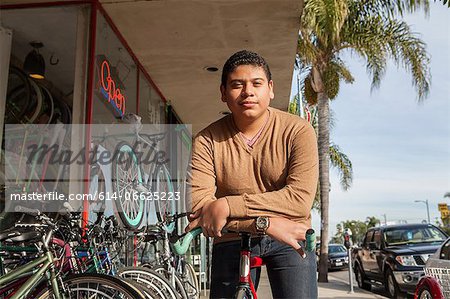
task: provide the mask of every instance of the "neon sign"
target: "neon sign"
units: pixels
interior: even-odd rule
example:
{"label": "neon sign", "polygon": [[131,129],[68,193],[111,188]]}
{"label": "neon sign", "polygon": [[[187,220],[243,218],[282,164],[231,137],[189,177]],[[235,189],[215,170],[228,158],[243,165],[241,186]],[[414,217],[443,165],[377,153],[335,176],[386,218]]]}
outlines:
{"label": "neon sign", "polygon": [[110,66],[107,60],[103,60],[101,64],[100,84],[101,83],[100,90],[102,94],[122,117],[125,113],[126,103],[126,99],[121,90],[117,85],[113,78],[111,77],[111,73]]}

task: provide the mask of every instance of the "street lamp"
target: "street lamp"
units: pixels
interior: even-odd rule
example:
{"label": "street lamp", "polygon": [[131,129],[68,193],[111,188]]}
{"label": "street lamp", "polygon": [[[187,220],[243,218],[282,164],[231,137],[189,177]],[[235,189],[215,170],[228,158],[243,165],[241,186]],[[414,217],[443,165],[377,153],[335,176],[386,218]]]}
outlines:
{"label": "street lamp", "polygon": [[430,223],[430,217],[429,210],[428,199],[424,200],[415,200],[415,202],[422,202],[426,204],[427,210],[428,223]]}

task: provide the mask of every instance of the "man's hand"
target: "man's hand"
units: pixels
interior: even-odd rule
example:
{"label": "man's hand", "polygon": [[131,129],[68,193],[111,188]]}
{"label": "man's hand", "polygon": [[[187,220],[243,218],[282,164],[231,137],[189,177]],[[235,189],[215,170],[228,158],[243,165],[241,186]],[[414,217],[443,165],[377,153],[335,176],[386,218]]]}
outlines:
{"label": "man's hand", "polygon": [[294,248],[296,250],[300,248],[298,241],[305,240],[306,230],[310,228],[305,225],[289,220],[285,218],[277,218],[270,217],[270,227],[266,230],[266,234],[275,239]]}
{"label": "man's hand", "polygon": [[193,219],[190,224],[186,227],[185,231],[187,232],[197,227],[201,227],[204,235],[208,237],[222,237],[221,231],[226,224],[230,212],[229,208],[228,203],[225,198],[220,198],[204,205],[201,210],[196,211],[195,213],[191,215],[191,219]]}

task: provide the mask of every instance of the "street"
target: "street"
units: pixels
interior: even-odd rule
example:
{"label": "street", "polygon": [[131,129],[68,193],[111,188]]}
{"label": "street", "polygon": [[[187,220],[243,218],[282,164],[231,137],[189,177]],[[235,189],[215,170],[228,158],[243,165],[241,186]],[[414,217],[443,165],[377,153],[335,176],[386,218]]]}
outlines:
{"label": "street", "polygon": [[[346,282],[348,285],[349,281],[349,274],[347,269],[343,270],[334,270],[329,272],[329,276],[341,281]],[[388,298],[387,294],[384,288],[384,286],[372,286],[372,288],[371,292],[384,298]],[[414,296],[410,296],[402,295],[404,296],[399,297],[399,299],[404,299],[411,298]],[[354,277],[354,289],[358,289],[357,282],[356,284],[356,280]],[[350,290],[350,285],[349,288]]]}

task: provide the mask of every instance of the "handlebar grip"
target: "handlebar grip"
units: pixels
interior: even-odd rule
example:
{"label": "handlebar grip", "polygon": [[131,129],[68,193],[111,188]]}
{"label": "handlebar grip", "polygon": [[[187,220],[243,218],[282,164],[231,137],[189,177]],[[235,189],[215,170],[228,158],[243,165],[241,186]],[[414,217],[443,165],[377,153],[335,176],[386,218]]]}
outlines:
{"label": "handlebar grip", "polygon": [[200,228],[195,228],[195,229],[187,233],[186,234],[182,239],[180,239],[172,245],[172,247],[174,251],[177,255],[184,255],[187,251],[192,240],[197,236],[202,233],[202,229]]}
{"label": "handlebar grip", "polygon": [[310,252],[314,252],[316,247],[316,238],[315,231],[312,229],[308,229],[306,232],[306,242],[305,240],[306,246],[306,251]]}
{"label": "handlebar grip", "polygon": [[31,209],[26,207],[20,206],[16,206],[15,208],[15,212],[18,212],[26,214],[33,216],[37,216],[41,215],[41,212],[39,210],[35,209]]}

